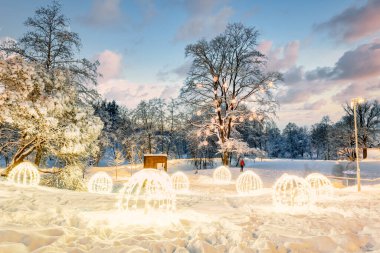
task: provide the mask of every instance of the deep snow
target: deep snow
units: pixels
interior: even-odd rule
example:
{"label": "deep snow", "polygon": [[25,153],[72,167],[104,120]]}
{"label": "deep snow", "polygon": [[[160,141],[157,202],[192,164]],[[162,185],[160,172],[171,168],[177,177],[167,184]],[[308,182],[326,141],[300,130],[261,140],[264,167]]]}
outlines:
{"label": "deep snow", "polygon": [[[169,162],[169,174],[179,170],[185,171],[190,180],[190,193],[177,195],[177,210],[173,213],[151,213],[147,216],[141,212],[124,213],[116,210],[117,193],[106,195],[70,191],[44,187],[17,187],[6,182],[0,182],[0,252],[173,252],[347,252],[380,252],[380,185],[363,186],[362,192],[358,193],[355,187],[336,189],[334,197],[320,202],[314,207],[306,210],[286,212],[272,208],[271,187],[276,179],[284,172],[303,176],[313,171],[324,171],[327,175],[336,162],[314,161],[268,160],[260,162],[247,161],[247,165],[263,178],[265,188],[254,196],[242,197],[236,193],[234,182],[239,174],[239,168],[232,168],[232,183],[227,185],[215,185],[211,177],[213,169],[201,170],[195,175],[188,160],[174,160]],[[362,170],[369,175],[376,175],[380,169],[380,161],[362,163]],[[119,169],[120,178],[127,179],[129,170]],[[94,168],[91,173],[104,169],[113,176],[114,168]],[[121,180],[115,186],[120,188]]]}

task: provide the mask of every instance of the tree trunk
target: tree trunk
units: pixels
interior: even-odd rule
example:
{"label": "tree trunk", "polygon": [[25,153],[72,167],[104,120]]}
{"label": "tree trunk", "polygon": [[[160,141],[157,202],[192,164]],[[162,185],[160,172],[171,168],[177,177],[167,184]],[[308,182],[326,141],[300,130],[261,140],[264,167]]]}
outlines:
{"label": "tree trunk", "polygon": [[366,159],[368,155],[368,152],[366,147],[364,147],[363,150],[363,159]]}
{"label": "tree trunk", "polygon": [[224,151],[222,155],[222,164],[226,166],[230,165],[229,164],[229,153],[228,151]]}
{"label": "tree trunk", "polygon": [[9,157],[7,155],[3,158],[5,158],[5,165],[8,166],[9,164]]}
{"label": "tree trunk", "polygon": [[35,145],[35,138],[27,143],[17,151],[12,160],[11,164],[6,168],[5,173],[4,171],[5,176],[9,176],[8,175],[13,168],[22,162],[23,162],[24,159],[35,150],[36,146]]}
{"label": "tree trunk", "polygon": [[151,134],[148,134],[148,146],[149,152],[151,155],[152,151],[151,138]]}
{"label": "tree trunk", "polygon": [[42,157],[42,153],[43,155],[41,147],[38,147],[37,150],[35,158],[35,163],[37,166],[38,168],[40,165],[40,164]]}
{"label": "tree trunk", "polygon": [[239,162],[241,158],[241,157],[240,155],[237,159],[235,167],[238,167],[239,166]]}

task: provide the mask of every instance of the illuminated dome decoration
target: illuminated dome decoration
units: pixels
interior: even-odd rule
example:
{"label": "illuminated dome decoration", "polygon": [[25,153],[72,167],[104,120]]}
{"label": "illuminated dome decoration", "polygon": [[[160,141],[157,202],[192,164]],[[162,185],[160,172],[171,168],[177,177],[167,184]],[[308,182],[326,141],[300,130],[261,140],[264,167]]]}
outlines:
{"label": "illuminated dome decoration", "polygon": [[102,193],[107,194],[112,192],[113,186],[112,178],[105,172],[97,172],[91,177],[88,183],[88,191],[92,193]]}
{"label": "illuminated dome decoration", "polygon": [[40,176],[37,167],[33,163],[29,162],[22,162],[16,166],[12,169],[8,176],[8,180],[18,185],[22,185],[26,186],[28,185],[32,186],[36,186],[39,184],[40,180]]}
{"label": "illuminated dome decoration", "polygon": [[236,189],[238,193],[244,195],[248,195],[253,193],[257,190],[262,188],[263,184],[261,178],[255,173],[251,171],[247,171],[243,173],[237,178],[236,185]]}
{"label": "illuminated dome decoration", "polygon": [[173,189],[177,192],[185,192],[189,191],[189,180],[187,176],[182,172],[177,172],[172,175],[171,176],[171,181]]}
{"label": "illuminated dome decoration", "polygon": [[213,174],[213,178],[216,183],[221,184],[228,184],[231,180],[231,173],[228,167],[224,166],[219,166],[221,167],[216,168]]}
{"label": "illuminated dome decoration", "polygon": [[275,206],[280,208],[285,207],[304,207],[309,205],[314,202],[312,196],[311,188],[309,183],[304,179],[300,177],[292,175],[289,175],[285,173],[278,179],[274,185],[273,190],[273,203]]}
{"label": "illuminated dome decoration", "polygon": [[175,193],[173,189],[170,177],[166,172],[155,169],[143,169],[133,175],[121,190],[119,194],[118,207],[122,210],[132,210],[143,209],[147,212],[152,209],[161,210],[175,210]]}
{"label": "illuminated dome decoration", "polygon": [[311,173],[313,174],[309,174],[306,178],[306,181],[310,184],[312,192],[314,193],[316,197],[329,196],[332,194],[333,189],[331,181],[325,176],[323,174],[317,173]]}

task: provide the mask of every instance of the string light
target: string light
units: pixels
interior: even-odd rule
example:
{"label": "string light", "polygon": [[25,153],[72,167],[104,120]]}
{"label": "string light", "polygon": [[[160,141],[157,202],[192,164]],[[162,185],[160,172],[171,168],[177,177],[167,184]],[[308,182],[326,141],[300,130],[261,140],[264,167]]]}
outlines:
{"label": "string light", "polygon": [[102,193],[107,194],[112,192],[113,185],[112,178],[105,172],[97,172],[91,177],[88,183],[88,191],[92,193]]}
{"label": "string light", "polygon": [[201,116],[202,114],[202,113],[199,109],[196,113],[197,116]]}
{"label": "string light", "polygon": [[16,166],[12,169],[8,176],[9,181],[18,185],[27,186],[36,186],[39,184],[40,180],[40,176],[38,171],[37,166],[30,162],[22,162]]}
{"label": "string light", "polygon": [[173,188],[176,192],[188,192],[189,190],[189,185],[190,185],[188,177],[184,173],[179,171],[180,172],[177,172],[172,175],[171,176],[171,180]]}
{"label": "string light", "polygon": [[236,189],[239,194],[244,195],[248,195],[253,193],[257,190],[263,188],[263,184],[261,179],[257,174],[252,171],[247,171],[243,173],[237,178],[236,185]]}
{"label": "string light", "polygon": [[216,168],[214,172],[213,173],[213,178],[215,183],[222,184],[228,184],[231,180],[231,173],[228,167],[224,166],[219,166],[221,167]]}
{"label": "string light", "polygon": [[146,212],[153,210],[165,210],[170,211],[175,209],[175,195],[170,176],[166,172],[155,169],[143,169],[133,175],[120,191],[117,205],[120,210],[133,210],[142,209]]}
{"label": "string light", "polygon": [[304,179],[300,177],[293,175],[289,175],[285,173],[276,181],[273,187],[273,203],[275,207],[280,209],[289,208],[304,207],[313,204],[314,202],[313,196],[311,190],[310,184]]}
{"label": "string light", "polygon": [[325,196],[331,196],[332,194],[333,189],[331,181],[325,176],[323,174],[317,173],[311,173],[305,178],[308,183],[309,183],[314,194],[316,198],[322,197]]}

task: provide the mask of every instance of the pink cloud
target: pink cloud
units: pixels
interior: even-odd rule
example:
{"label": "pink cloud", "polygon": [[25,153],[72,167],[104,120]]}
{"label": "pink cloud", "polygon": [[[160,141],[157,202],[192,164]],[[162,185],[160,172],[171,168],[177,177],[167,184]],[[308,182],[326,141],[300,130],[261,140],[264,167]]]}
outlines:
{"label": "pink cloud", "polygon": [[307,102],[303,105],[303,109],[306,110],[319,110],[328,103],[327,102],[325,99],[321,99],[314,102],[310,103],[308,103]]}
{"label": "pink cloud", "polygon": [[380,40],[375,40],[374,42],[365,44],[359,46],[355,49],[347,52],[340,58],[336,64],[335,71],[338,79],[367,79],[380,76]]}
{"label": "pink cloud", "polygon": [[122,71],[122,55],[109,50],[106,50],[99,54],[97,58],[100,64],[98,71],[103,77],[102,76],[103,81],[108,80],[113,78],[117,78],[121,75]]}
{"label": "pink cloud", "polygon": [[178,86],[172,86],[160,84],[152,83],[143,83],[145,84],[135,83],[131,82],[126,79],[121,78],[119,79],[111,79],[101,83],[98,86],[98,90],[101,95],[108,100],[114,100],[121,104],[125,105],[129,108],[134,108],[142,100],[146,100],[154,98],[161,98],[166,99],[173,98],[177,96],[179,91]]}
{"label": "pink cloud", "polygon": [[345,87],[336,94],[333,97],[334,100],[343,104],[343,103],[351,101],[352,98],[357,97],[362,97],[368,100],[372,99],[376,99],[379,100],[380,96],[380,79],[377,80],[377,85],[374,85],[373,82],[357,82],[346,85],[345,86]]}
{"label": "pink cloud", "polygon": [[309,71],[305,73],[306,78],[311,81],[316,80],[365,80],[373,78],[380,76],[380,40],[375,40],[372,42],[360,45],[356,48],[352,50],[346,51],[339,59],[336,63],[334,67],[319,67],[313,70]]}
{"label": "pink cloud", "polygon": [[274,71],[280,71],[287,70],[295,65],[297,61],[299,52],[300,45],[299,41],[295,40],[297,41],[292,41],[287,44],[283,47],[274,48],[272,41],[264,41],[259,44],[257,48],[259,51],[266,55],[268,59],[267,68]]}
{"label": "pink cloud", "polygon": [[352,6],[346,9],[341,13],[333,17],[329,20],[323,23],[316,25],[315,28],[316,31],[324,30],[328,31],[331,36],[336,38],[342,40],[350,42],[355,41],[360,39],[374,34],[380,32],[380,0],[368,0],[364,5],[360,6]]}
{"label": "pink cloud", "polygon": [[268,40],[264,41],[263,41],[257,46],[257,50],[266,55],[269,53],[272,48],[273,42]]}
{"label": "pink cloud", "polygon": [[360,45],[357,47],[344,53],[335,64],[334,67],[320,67],[305,72],[302,67],[292,67],[284,73],[285,86],[285,90],[279,94],[279,101],[283,104],[289,104],[304,103],[303,108],[310,108],[317,105],[310,104],[309,101],[322,93],[327,93],[328,99],[332,99],[335,103],[342,103],[355,96],[374,97],[380,97],[378,84],[380,84],[380,40],[376,40],[372,42]]}

